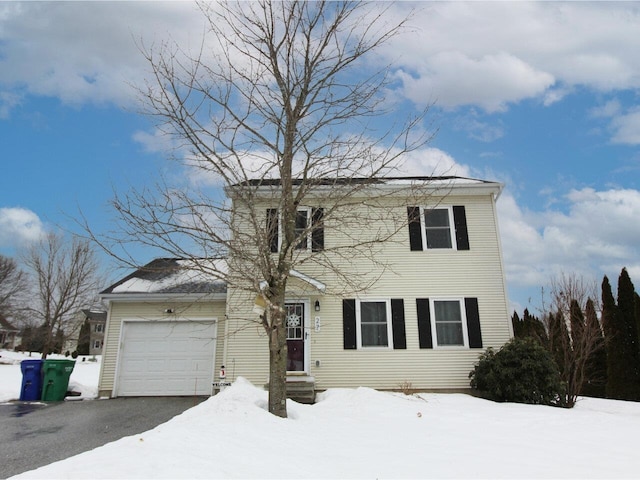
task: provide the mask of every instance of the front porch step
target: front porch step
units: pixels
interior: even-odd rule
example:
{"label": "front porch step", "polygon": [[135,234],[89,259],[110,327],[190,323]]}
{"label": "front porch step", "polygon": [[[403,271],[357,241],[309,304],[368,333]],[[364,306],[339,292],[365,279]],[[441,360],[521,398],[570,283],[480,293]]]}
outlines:
{"label": "front porch step", "polygon": [[299,403],[310,404],[315,403],[315,382],[301,381],[293,381],[287,380],[287,397]]}
{"label": "front porch step", "polygon": [[[308,377],[303,377],[299,379],[293,378],[288,378],[286,386],[287,388],[287,398],[288,398],[298,403],[311,404],[315,403],[315,383],[313,379]],[[268,390],[269,384],[267,383],[264,388]]]}

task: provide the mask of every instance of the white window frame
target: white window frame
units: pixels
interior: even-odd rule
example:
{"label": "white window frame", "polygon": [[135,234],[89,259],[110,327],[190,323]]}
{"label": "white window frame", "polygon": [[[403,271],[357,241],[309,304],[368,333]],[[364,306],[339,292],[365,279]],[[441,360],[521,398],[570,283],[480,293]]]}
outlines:
{"label": "white window frame", "polygon": [[[312,235],[313,229],[310,228],[313,220],[312,217],[312,207],[299,207],[296,209],[296,213],[304,210],[307,214],[307,243],[306,248],[294,248],[295,251],[302,252],[311,252],[312,248]],[[282,240],[284,236],[282,225],[283,225],[282,216],[282,210],[278,208],[278,252],[280,252],[282,247]]]}
{"label": "white window frame", "polygon": [[[420,220],[423,251],[444,251],[457,250],[457,244],[456,240],[454,218],[452,206],[447,206],[440,205],[433,207],[420,207]],[[451,248],[428,248],[425,218],[425,214],[434,210],[447,210],[449,221],[449,231],[451,243]]]}
{"label": "white window frame", "polygon": [[[393,349],[393,332],[392,325],[391,302],[391,298],[363,298],[361,299],[356,299],[356,341],[357,349],[385,350],[389,349]],[[387,336],[388,342],[387,346],[362,346],[362,330],[361,303],[385,303],[387,326]]]}
{"label": "white window frame", "polygon": [[[438,297],[434,298],[429,298],[430,318],[433,341],[433,349],[468,349],[469,347],[468,329],[467,324],[465,302],[465,298],[455,297]],[[439,345],[438,336],[436,325],[436,315],[435,302],[444,302],[450,302],[454,301],[459,303],[461,317],[462,329],[463,345]]]}
{"label": "white window frame", "polygon": [[94,332],[97,333],[103,333],[104,331],[104,326],[103,324],[97,323],[94,327]]}
{"label": "white window frame", "polygon": [[[307,231],[306,248],[295,248],[295,250],[300,251],[311,251],[312,247],[312,229],[310,228],[312,223],[312,207],[299,207],[296,209],[296,213],[304,211],[307,215],[307,223],[306,227]],[[279,223],[282,224],[282,222]]]}

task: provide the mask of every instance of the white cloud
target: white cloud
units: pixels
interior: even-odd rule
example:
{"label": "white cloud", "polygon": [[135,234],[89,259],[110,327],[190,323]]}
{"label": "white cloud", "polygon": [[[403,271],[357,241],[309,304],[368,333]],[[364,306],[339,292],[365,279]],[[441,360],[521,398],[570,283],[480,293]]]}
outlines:
{"label": "white cloud", "polygon": [[459,164],[447,153],[437,148],[424,148],[406,154],[403,158],[403,163],[400,169],[400,174],[410,176],[426,176],[449,175],[464,177],[472,177],[469,167],[464,165]]}
{"label": "white cloud", "polygon": [[[527,98],[538,98],[547,105],[559,101],[574,85],[605,91],[640,88],[640,34],[640,13],[634,3],[590,2],[434,2],[413,4],[400,2],[389,7],[384,19],[400,18],[412,8],[417,10],[410,23],[412,28],[383,47],[381,62],[394,61],[400,67],[406,95],[417,103],[426,104],[435,99],[442,106],[477,105],[489,111],[498,111]],[[22,94],[52,95],[71,105],[112,102],[120,105],[132,105],[132,90],[128,83],[141,84],[148,68],[135,43],[143,40],[146,46],[171,38],[187,48],[197,45],[204,30],[202,15],[192,2],[8,2],[0,4],[0,89],[6,95],[0,110],[5,117]]]}
{"label": "white cloud", "polygon": [[477,104],[489,112],[502,111],[506,109],[508,103],[531,97],[542,95],[555,81],[552,75],[538,70],[513,55],[502,52],[484,55],[480,58],[473,58],[461,52],[444,52],[433,55],[429,62],[429,73],[420,70],[417,77],[403,73],[399,74],[403,80],[405,95],[416,103],[423,103],[425,92],[436,99],[436,104],[442,107],[453,107],[466,104]]}
{"label": "white cloud", "polygon": [[[202,18],[192,2],[27,2],[14,4],[10,2],[0,5],[0,88],[17,92],[57,97],[65,103],[73,105],[112,103],[129,106],[133,104],[134,92],[130,84],[142,84],[146,68],[145,61],[136,44],[142,40],[148,45],[171,36],[185,46],[189,44],[191,34],[198,35],[202,33]],[[4,104],[6,109],[12,106]]]}
{"label": "white cloud", "polygon": [[9,246],[16,247],[26,242],[31,242],[40,239],[45,233],[44,226],[37,214],[27,209],[26,208],[0,208],[0,246],[5,247]]}
{"label": "white cloud", "polygon": [[590,114],[593,118],[609,118],[618,115],[622,110],[621,102],[617,99],[611,99],[606,102],[602,105],[591,109]]}
{"label": "white cloud", "polygon": [[566,212],[551,209],[535,212],[520,208],[512,195],[506,191],[498,202],[498,209],[507,278],[513,285],[539,287],[546,285],[551,277],[562,272],[571,272],[591,278],[601,279],[603,274],[616,275],[622,267],[637,268],[640,254],[640,203],[640,191],[627,189],[613,189],[605,191],[584,188],[570,191],[565,197]]}
{"label": "white cloud", "polygon": [[640,145],[640,108],[636,108],[623,115],[618,116],[612,120],[611,127],[614,132],[611,141],[616,144],[636,145]]}
{"label": "white cloud", "polygon": [[[418,11],[411,23],[416,27],[414,32],[397,37],[385,52],[388,58],[397,59],[399,51],[406,92],[413,100],[425,103],[435,97],[441,106],[478,105],[490,111],[500,110],[523,99],[537,97],[546,105],[556,102],[577,86],[603,91],[640,88],[640,57],[636,54],[640,47],[640,13],[635,4],[624,2],[429,2],[418,7]],[[401,2],[397,9],[405,9]]]}

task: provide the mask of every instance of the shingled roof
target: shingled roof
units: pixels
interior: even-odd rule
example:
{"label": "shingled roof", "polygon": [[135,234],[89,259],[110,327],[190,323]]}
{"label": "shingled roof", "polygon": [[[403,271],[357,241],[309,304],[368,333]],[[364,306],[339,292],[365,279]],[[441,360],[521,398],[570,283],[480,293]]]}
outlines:
{"label": "shingled roof", "polygon": [[[212,273],[207,273],[205,268],[198,268],[195,261],[186,259],[170,258],[159,258],[154,260],[102,291],[100,295],[119,294],[200,294],[226,293],[226,282]],[[226,271],[226,260],[222,259],[199,260],[200,265],[211,264],[212,271]]]}

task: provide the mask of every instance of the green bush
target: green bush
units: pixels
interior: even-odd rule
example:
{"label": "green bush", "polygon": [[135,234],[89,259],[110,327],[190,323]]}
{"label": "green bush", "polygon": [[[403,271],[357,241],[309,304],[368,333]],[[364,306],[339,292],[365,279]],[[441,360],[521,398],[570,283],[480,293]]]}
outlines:
{"label": "green bush", "polygon": [[563,389],[558,370],[549,352],[543,347],[531,339],[513,339],[505,345],[497,352],[490,348],[479,357],[479,362],[469,374],[472,388],[479,390],[484,396],[495,401],[504,402],[514,402],[532,404],[557,405],[560,400]]}

